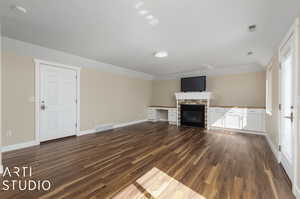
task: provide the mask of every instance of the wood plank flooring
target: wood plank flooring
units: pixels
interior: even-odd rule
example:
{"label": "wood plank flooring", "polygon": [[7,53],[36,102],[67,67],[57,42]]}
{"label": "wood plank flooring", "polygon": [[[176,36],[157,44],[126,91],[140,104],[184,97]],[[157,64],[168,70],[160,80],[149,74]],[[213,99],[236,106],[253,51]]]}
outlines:
{"label": "wood plank flooring", "polygon": [[[44,199],[58,199],[62,198],[69,199],[106,199],[110,198],[117,199],[294,199],[292,192],[283,172],[277,163],[264,137],[259,136],[217,131],[205,131],[197,128],[169,126],[165,123],[144,123],[111,131],[60,140],[21,150],[5,153],[3,163],[10,168],[14,166],[30,166],[34,169],[32,179],[39,180],[49,179],[53,185],[50,191],[3,191],[1,186],[0,198],[33,199],[37,198]],[[8,176],[0,180],[12,180]]]}

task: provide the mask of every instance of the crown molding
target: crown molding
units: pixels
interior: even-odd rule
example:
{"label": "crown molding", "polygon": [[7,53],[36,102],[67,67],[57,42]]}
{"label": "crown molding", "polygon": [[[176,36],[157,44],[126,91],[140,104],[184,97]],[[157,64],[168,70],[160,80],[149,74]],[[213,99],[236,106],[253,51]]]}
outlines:
{"label": "crown molding", "polygon": [[132,77],[140,78],[148,80],[152,80],[154,78],[152,75],[128,69],[110,64],[105,63],[71,54],[65,52],[52,49],[29,43],[7,37],[2,37],[2,51],[4,52],[13,53],[20,56],[27,56],[43,60],[47,60],[53,62],[55,62],[67,65],[71,65],[80,66],[83,68],[87,67],[88,68],[93,68],[98,69],[109,72],[125,75]]}
{"label": "crown molding", "polygon": [[247,65],[238,66],[232,67],[226,67],[220,68],[222,67],[212,69],[202,70],[196,71],[198,70],[188,72],[168,74],[164,75],[156,76],[155,75],[154,80],[166,80],[179,79],[184,77],[201,76],[219,76],[224,75],[237,74],[253,72],[259,72],[264,71],[267,69],[262,66],[258,64],[249,64]]}
{"label": "crown molding", "polygon": [[218,67],[209,69],[207,68],[202,68],[202,70],[198,70],[186,72],[176,73],[161,75],[152,75],[145,73],[110,64],[104,63],[98,61],[85,58],[71,54],[56,50],[47,48],[33,44],[14,39],[7,37],[2,37],[2,48],[3,52],[13,53],[20,56],[27,56],[43,60],[47,60],[53,62],[55,62],[67,65],[73,65],[80,66],[83,68],[91,68],[100,69],[100,70],[133,77],[140,78],[147,80],[161,80],[178,79],[184,77],[198,76],[202,75],[211,76],[223,75],[262,71],[266,70],[262,65],[254,63],[254,64],[243,65],[231,67]]}

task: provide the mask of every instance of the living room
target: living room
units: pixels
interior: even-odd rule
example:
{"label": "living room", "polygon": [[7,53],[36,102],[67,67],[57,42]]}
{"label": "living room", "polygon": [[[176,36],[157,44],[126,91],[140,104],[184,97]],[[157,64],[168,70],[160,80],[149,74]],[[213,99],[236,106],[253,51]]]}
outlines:
{"label": "living room", "polygon": [[300,198],[300,140],[299,127],[300,89],[299,85],[300,63],[300,1],[279,2],[265,1],[231,1],[225,2],[211,1],[163,2],[129,1],[116,2],[98,1],[85,2],[79,1],[15,1],[5,0],[0,2],[1,46],[1,71],[0,168],[0,198],[112,198],[116,199],[151,198],[209,199],[228,198],[274,198],[279,199]]}

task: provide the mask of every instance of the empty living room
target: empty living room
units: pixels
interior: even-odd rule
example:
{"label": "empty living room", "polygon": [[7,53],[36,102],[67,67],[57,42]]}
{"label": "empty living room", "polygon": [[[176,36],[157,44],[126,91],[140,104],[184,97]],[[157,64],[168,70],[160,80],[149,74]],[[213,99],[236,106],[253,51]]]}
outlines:
{"label": "empty living room", "polygon": [[116,1],[92,0],[0,0],[0,199],[300,199],[300,0],[295,0],[197,0],[174,1],[120,0]]}

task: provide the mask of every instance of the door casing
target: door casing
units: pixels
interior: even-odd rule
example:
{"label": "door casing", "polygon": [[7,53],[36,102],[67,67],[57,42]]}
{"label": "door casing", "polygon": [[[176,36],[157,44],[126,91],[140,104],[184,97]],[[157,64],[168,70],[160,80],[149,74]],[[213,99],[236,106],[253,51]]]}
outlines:
{"label": "door casing", "polygon": [[[278,53],[278,60],[281,66],[281,59],[284,54],[285,47],[288,42],[292,42],[293,48],[293,53],[295,68],[294,67],[293,85],[294,85],[293,89],[294,121],[292,127],[293,135],[295,139],[293,139],[293,146],[292,151],[293,155],[292,160],[292,175],[291,179],[293,192],[296,196],[297,188],[296,188],[299,183],[297,177],[297,170],[299,166],[298,163],[298,149],[300,149],[297,136],[298,132],[298,117],[299,111],[298,113],[299,101],[298,97],[299,95],[299,83],[300,51],[300,41],[299,43],[300,35],[300,18],[297,18],[295,22],[286,35],[284,39],[281,43]],[[282,142],[281,134],[282,136],[281,127],[281,113],[279,113],[277,118],[278,122],[278,126],[279,132],[278,141],[279,147]],[[279,69],[278,74],[278,80],[279,86],[278,90],[279,104],[283,103],[282,102],[281,95],[281,69]],[[281,155],[282,155],[280,151],[278,151],[278,160],[281,164]]]}
{"label": "door casing", "polygon": [[81,67],[71,66],[66,65],[53,62],[46,61],[38,59],[34,59],[35,65],[35,142],[39,144],[40,142],[40,92],[40,88],[41,90],[40,83],[41,78],[40,76],[41,72],[40,71],[40,65],[42,64],[46,64],[51,66],[60,68],[69,69],[76,71],[77,77],[77,83],[76,81],[77,89],[77,107],[76,114],[77,118],[76,119],[77,125],[75,134],[78,135],[78,134],[80,130],[80,75]]}

